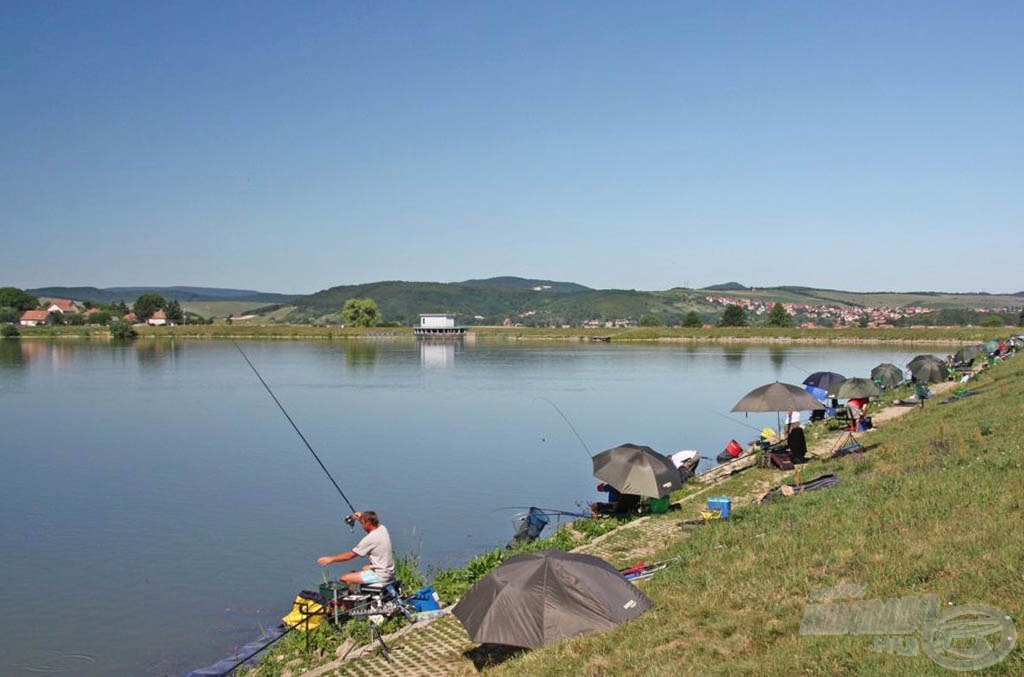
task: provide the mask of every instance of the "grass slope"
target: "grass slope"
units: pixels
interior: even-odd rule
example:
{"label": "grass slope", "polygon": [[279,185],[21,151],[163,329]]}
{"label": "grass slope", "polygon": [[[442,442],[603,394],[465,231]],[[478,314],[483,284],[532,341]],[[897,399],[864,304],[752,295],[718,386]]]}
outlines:
{"label": "grass slope", "polygon": [[[873,447],[867,454],[806,466],[805,480],[831,470],[843,478],[839,487],[735,510],[731,520],[716,523],[675,544],[653,559],[682,556],[687,565],[669,570],[646,583],[644,589],[656,606],[636,620],[609,633],[585,637],[518,657],[494,669],[495,674],[567,675],[628,674],[672,675],[679,674],[950,674],[923,654],[908,656],[872,651],[874,635],[801,636],[801,621],[812,592],[835,586],[867,584],[863,600],[935,595],[947,604],[985,604],[1008,613],[1020,629],[1024,599],[1024,530],[1020,526],[1024,496],[1024,421],[1019,413],[1024,399],[1024,356],[996,366],[970,384],[979,394],[945,405],[933,403],[862,437]],[[1005,660],[985,670],[984,674],[1024,674],[1024,655],[1019,644]],[[730,495],[729,484],[714,493]]]}

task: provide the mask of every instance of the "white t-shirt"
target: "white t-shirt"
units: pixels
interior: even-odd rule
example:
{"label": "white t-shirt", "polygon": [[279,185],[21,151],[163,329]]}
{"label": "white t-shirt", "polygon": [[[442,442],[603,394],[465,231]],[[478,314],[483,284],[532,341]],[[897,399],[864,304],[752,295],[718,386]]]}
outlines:
{"label": "white t-shirt", "polygon": [[691,460],[698,455],[698,452],[694,450],[685,450],[674,453],[669,457],[677,469],[682,467],[686,462]]}
{"label": "white t-shirt", "polygon": [[785,421],[787,425],[792,425],[799,424],[801,420],[801,415],[799,411],[792,411],[787,413],[786,421]]}
{"label": "white t-shirt", "polygon": [[395,578],[395,566],[392,547],[389,532],[385,526],[380,525],[375,529],[368,532],[352,550],[358,555],[368,557],[371,569],[385,580]]}

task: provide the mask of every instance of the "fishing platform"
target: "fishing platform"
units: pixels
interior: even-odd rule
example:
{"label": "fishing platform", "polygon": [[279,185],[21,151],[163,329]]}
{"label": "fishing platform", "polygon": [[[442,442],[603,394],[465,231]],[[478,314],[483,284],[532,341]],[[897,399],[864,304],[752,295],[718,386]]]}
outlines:
{"label": "fishing platform", "polygon": [[469,327],[455,324],[455,314],[439,313],[420,314],[420,323],[412,329],[414,334],[417,338],[433,339],[437,338],[448,339],[465,337]]}

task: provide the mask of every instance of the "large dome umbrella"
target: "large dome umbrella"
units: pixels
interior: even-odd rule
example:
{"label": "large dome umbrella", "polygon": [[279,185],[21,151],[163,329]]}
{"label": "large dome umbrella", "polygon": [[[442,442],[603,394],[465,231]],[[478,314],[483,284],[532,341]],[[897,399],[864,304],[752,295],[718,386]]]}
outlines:
{"label": "large dome umbrella", "polygon": [[968,362],[984,352],[984,344],[972,344],[970,345],[966,345],[959,349],[954,355],[954,362],[960,364]]}
{"label": "large dome umbrella", "polygon": [[758,387],[743,396],[731,410],[733,412],[777,412],[777,427],[781,431],[781,424],[778,414],[784,411],[810,411],[824,409],[824,405],[804,389],[795,385],[779,382],[775,382]]}
{"label": "large dome umbrella", "polygon": [[880,396],[882,392],[878,385],[872,380],[863,378],[856,377],[845,380],[837,386],[831,395],[839,399],[864,398],[876,397]]}
{"label": "large dome umbrella", "polygon": [[945,363],[941,361],[923,361],[917,364],[909,366],[912,375],[917,382],[924,383],[938,383],[947,380],[949,373],[948,369]]}
{"label": "large dome umbrella", "polygon": [[944,360],[932,354],[923,354],[915,356],[906,366],[913,372],[914,367],[926,362],[933,362],[945,364]]}
{"label": "large dome umbrella", "polygon": [[567,638],[610,629],[641,614],[652,605],[650,600],[609,563],[595,556],[550,550],[514,556],[477,582],[451,611],[465,628],[474,642],[536,648]]}
{"label": "large dome umbrella", "polygon": [[878,383],[883,387],[890,388],[898,386],[904,379],[903,370],[896,365],[889,363],[881,363],[871,370],[871,379]]}
{"label": "large dome umbrella", "polygon": [[801,382],[806,386],[810,386],[827,391],[829,391],[840,383],[845,380],[844,376],[838,373],[825,371],[819,371],[811,374]]}
{"label": "large dome umbrella", "polygon": [[678,470],[669,458],[649,447],[627,443],[617,447],[603,451],[592,458],[594,476],[609,484],[623,494],[631,494],[653,498],[661,498],[682,487]]}
{"label": "large dome umbrella", "polygon": [[983,349],[986,354],[991,354],[999,350],[1000,344],[999,340],[987,340],[983,346]]}

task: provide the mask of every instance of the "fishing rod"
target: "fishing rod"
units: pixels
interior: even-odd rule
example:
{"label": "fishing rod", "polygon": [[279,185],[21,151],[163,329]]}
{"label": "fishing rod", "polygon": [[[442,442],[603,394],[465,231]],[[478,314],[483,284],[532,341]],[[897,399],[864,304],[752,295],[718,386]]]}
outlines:
{"label": "fishing rod", "polygon": [[716,411],[710,411],[713,413],[737,424],[742,425],[746,427],[756,431],[760,433],[762,429],[752,425],[736,419],[734,419],[730,416],[721,413]]}
{"label": "fishing rod", "polygon": [[[357,511],[321,460],[317,453],[298,427],[246,354],[236,342],[232,340],[233,344],[245,360],[283,414],[327,476],[339,494],[353,513]],[[350,527],[354,527],[354,518],[351,514],[344,519]]]}
{"label": "fishing rod", "polygon": [[542,396],[535,398],[546,401],[555,409],[570,428],[586,451],[588,456],[588,460],[593,460],[593,454],[573,424],[561,409],[551,400]]}

